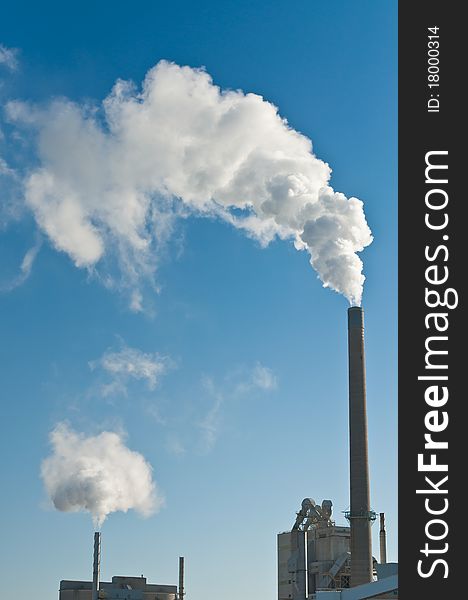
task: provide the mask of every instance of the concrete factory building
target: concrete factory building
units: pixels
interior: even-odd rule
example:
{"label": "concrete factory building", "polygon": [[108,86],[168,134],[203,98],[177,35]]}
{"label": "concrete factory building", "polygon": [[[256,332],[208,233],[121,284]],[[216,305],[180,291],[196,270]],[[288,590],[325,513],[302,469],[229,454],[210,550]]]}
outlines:
{"label": "concrete factory building", "polygon": [[94,537],[93,570],[93,581],[62,580],[60,583],[59,600],[183,600],[185,595],[184,582],[184,557],[179,557],[179,586],[173,585],[148,584],[146,577],[113,576],[111,582],[100,581],[101,550],[101,532],[95,532]]}
{"label": "concrete factory building", "polygon": [[[113,600],[176,600],[177,596],[177,586],[173,585],[148,584],[146,577],[133,577],[113,576],[111,582],[107,582],[101,581],[98,596],[99,599]],[[74,581],[64,580],[60,582],[59,600],[92,600],[93,588],[93,582],[89,581]]]}
{"label": "concrete factory building", "polygon": [[386,536],[384,526],[384,514],[380,514],[380,563],[372,557],[372,579],[364,584],[351,587],[351,528],[347,526],[337,526],[331,518],[332,503],[328,500],[323,501],[321,507],[316,505],[313,499],[305,498],[292,529],[288,531],[278,534],[278,600],[345,600],[356,600],[364,598],[398,599],[397,580],[398,564],[386,562]]}
{"label": "concrete factory building", "polygon": [[313,499],[305,498],[291,531],[278,534],[278,600],[286,600],[307,598],[319,589],[339,589],[349,587],[350,575],[350,527],[337,527],[331,518],[332,504],[330,500],[324,500],[321,507],[316,505]]}

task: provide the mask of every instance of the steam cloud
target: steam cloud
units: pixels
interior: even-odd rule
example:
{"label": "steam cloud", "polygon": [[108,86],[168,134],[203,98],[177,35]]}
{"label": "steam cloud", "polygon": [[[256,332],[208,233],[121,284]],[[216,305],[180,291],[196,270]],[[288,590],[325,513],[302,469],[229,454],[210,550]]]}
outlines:
{"label": "steam cloud", "polygon": [[152,468],[142,455],[125,447],[121,436],[113,432],[103,432],[98,435],[87,437],[72,430],[66,424],[60,424],[49,434],[53,453],[42,462],[41,475],[48,494],[57,510],[68,512],[88,511],[92,515],[95,526],[99,528],[109,514],[116,511],[126,512],[132,508],[144,516],[149,516],[163,505],[163,498],[157,491],[156,485],[152,478]]}
{"label": "steam cloud", "polygon": [[313,154],[311,140],[289,127],[273,105],[256,94],[220,90],[205,71],[162,61],[147,73],[141,92],[128,82],[118,80],[100,111],[64,100],[55,101],[47,109],[39,110],[18,102],[11,102],[8,107],[9,118],[37,128],[40,165],[25,179],[25,196],[39,226],[49,237],[56,248],[67,253],[78,267],[92,268],[108,253],[114,253],[133,296],[132,305],[136,311],[140,306],[139,285],[144,277],[153,278],[156,267],[155,247],[170,235],[174,216],[194,214],[220,217],[266,246],[276,237],[293,240],[297,249],[306,249],[310,255],[310,261],[325,286],[344,294],[352,304],[360,304],[364,279],[361,261],[357,254],[373,241],[360,200],[335,192],[329,185],[331,168]]}

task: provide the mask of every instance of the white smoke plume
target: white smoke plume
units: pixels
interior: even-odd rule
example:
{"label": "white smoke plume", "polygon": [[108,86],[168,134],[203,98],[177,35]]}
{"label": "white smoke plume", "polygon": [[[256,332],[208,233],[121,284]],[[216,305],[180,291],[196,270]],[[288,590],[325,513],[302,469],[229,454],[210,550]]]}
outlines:
{"label": "white smoke plume", "polygon": [[109,514],[116,511],[128,512],[131,508],[144,516],[148,516],[157,511],[163,505],[163,499],[158,491],[152,476],[152,468],[142,455],[126,447],[121,436],[117,433],[105,431],[95,436],[86,436],[71,429],[65,424],[61,423],[49,434],[53,453],[42,462],[41,475],[47,492],[57,510],[67,512],[87,511],[91,514],[95,527],[100,527]]}
{"label": "white smoke plume", "polygon": [[100,109],[81,106],[66,100],[55,101],[46,109],[37,109],[18,102],[11,102],[8,107],[9,119],[37,128],[40,166],[28,175],[25,181],[25,198],[39,225],[58,249],[68,253],[77,266],[91,268],[113,251],[135,299],[142,278],[153,277],[156,266],[154,249],[159,240],[170,235],[174,214],[218,216],[265,245],[276,237],[293,240],[297,248],[309,251],[311,263],[325,286],[344,294],[352,304],[360,304],[364,279],[361,259],[356,255],[373,241],[360,200],[335,192],[329,185],[331,168],[313,154],[311,140],[287,126],[287,121],[279,116],[277,108],[257,94],[229,90],[222,91],[205,71],[162,61],[147,73],[141,91],[128,82],[118,81]]}

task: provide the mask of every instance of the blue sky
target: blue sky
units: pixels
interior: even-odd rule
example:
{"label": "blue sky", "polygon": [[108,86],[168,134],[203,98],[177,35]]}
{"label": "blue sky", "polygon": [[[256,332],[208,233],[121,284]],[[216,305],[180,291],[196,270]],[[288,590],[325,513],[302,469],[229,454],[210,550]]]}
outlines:
{"label": "blue sky", "polygon": [[[21,597],[52,598],[61,579],[89,579],[93,525],[89,515],[57,512],[49,507],[40,476],[40,463],[49,453],[48,433],[61,421],[90,436],[104,430],[125,431],[125,443],[150,461],[166,506],[147,520],[132,512],[111,514],[103,526],[103,579],[116,574],[143,574],[154,582],[176,582],[178,555],[186,555],[188,592],[193,600],[212,596],[222,583],[227,600],[243,595],[267,599],[276,595],[276,533],[290,528],[303,497],[331,498],[338,523],[348,505],[346,298],[322,286],[305,253],[296,251],[291,241],[275,240],[266,248],[218,218],[182,218],[159,258],[155,289],[145,283],[145,310],[131,311],[127,292],[105,287],[103,276],[75,266],[68,253],[58,251],[39,228],[28,208],[2,218],[0,265],[3,291],[0,295],[2,429],[0,447],[3,459],[2,528],[1,560],[7,594],[19,593],[15,581],[22,578]],[[372,507],[387,514],[389,560],[397,560],[397,385],[396,339],[397,323],[396,2],[229,2],[215,3],[99,3],[83,2],[71,9],[58,2],[16,2],[1,19],[0,44],[15,50],[17,66],[0,61],[0,101],[22,100],[41,107],[58,97],[89,105],[99,105],[119,78],[140,84],[148,70],[162,59],[193,67],[204,66],[218,86],[257,93],[276,105],[292,127],[312,139],[315,153],[332,167],[333,189],[361,199],[375,241],[360,254],[364,262],[369,429]],[[0,157],[22,176],[37,165],[32,133],[13,124],[2,111]],[[130,349],[165,365],[155,378],[111,372],[103,366],[102,356],[123,353]],[[37,244],[38,252],[28,277],[15,288],[23,256]],[[20,188],[9,180],[2,191],[3,206],[21,206]],[[373,526],[374,554],[378,556],[378,530]]]}

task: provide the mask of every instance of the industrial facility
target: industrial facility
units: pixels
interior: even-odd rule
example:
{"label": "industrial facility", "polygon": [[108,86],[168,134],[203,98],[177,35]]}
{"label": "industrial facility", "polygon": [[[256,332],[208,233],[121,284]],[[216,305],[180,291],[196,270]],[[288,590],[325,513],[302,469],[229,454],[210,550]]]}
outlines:
{"label": "industrial facility", "polygon": [[93,570],[93,581],[80,581],[64,580],[60,581],[59,600],[169,600],[183,600],[185,594],[184,587],[184,557],[179,557],[179,585],[148,584],[146,577],[113,576],[111,582],[100,581],[101,543],[101,532],[95,532],[94,537]]}
{"label": "industrial facility", "polygon": [[[170,585],[148,584],[145,577],[133,577],[113,576],[111,582],[101,582],[98,598],[109,600],[177,600],[177,586]],[[84,581],[73,581],[64,580],[60,582],[59,600],[92,600],[92,582]]]}
{"label": "industrial facility", "polygon": [[[380,513],[380,561],[372,556],[371,527],[377,517],[370,504],[364,337],[364,317],[362,307],[350,307],[348,311],[349,407],[350,507],[345,513],[349,525],[339,527],[332,518],[332,500],[325,500],[319,505],[311,498],[304,499],[290,530],[277,534],[278,600],[361,600],[373,598],[398,599],[398,563],[387,563],[385,520],[384,513]],[[111,582],[100,582],[101,535],[96,531],[94,540],[93,581],[61,581],[59,600],[184,600],[184,557],[179,557],[179,584],[175,585],[148,584],[145,577],[113,577]]]}
{"label": "industrial facility", "polygon": [[371,526],[376,519],[376,513],[371,510],[369,478],[364,337],[364,315],[361,307],[350,307],[348,311],[349,408],[350,503],[349,509],[345,514],[350,526],[337,526],[332,519],[332,502],[325,499],[319,507],[311,497],[304,499],[291,530],[278,534],[278,600],[359,600],[369,598],[398,598],[398,563],[387,563],[385,521],[384,513],[380,513],[380,563],[372,555]]}

